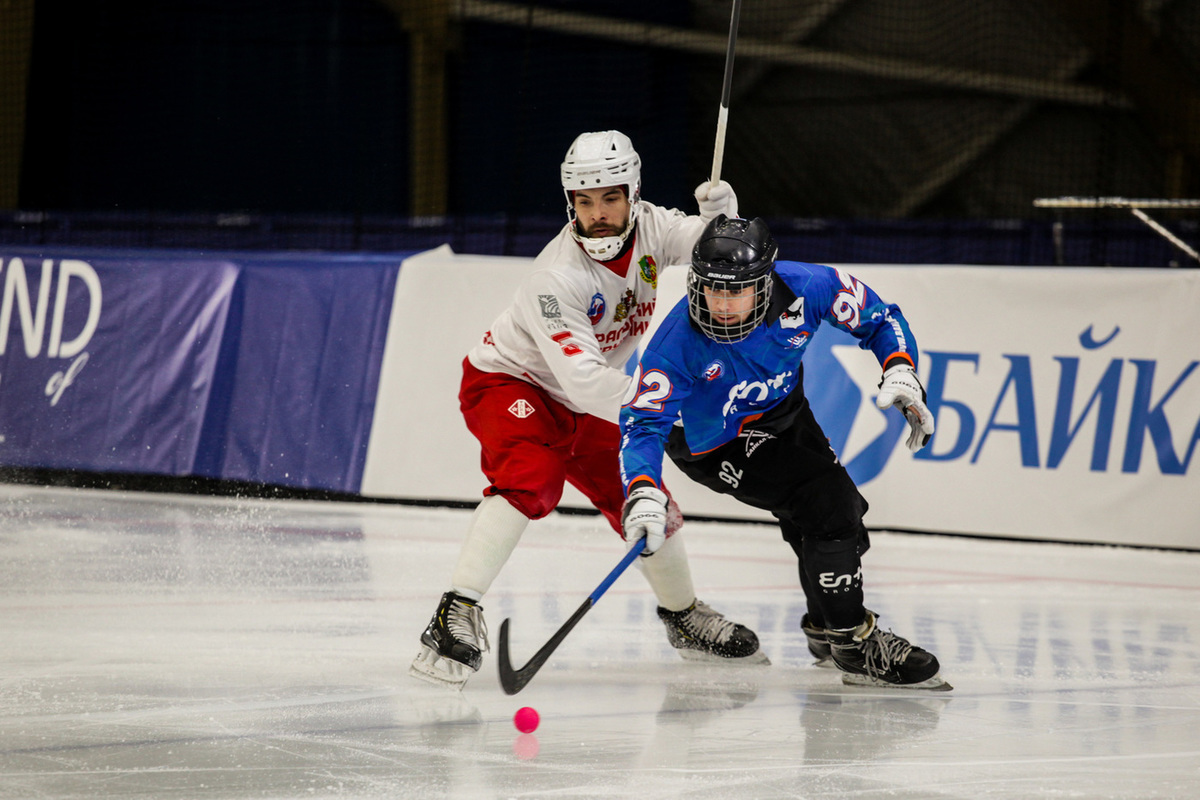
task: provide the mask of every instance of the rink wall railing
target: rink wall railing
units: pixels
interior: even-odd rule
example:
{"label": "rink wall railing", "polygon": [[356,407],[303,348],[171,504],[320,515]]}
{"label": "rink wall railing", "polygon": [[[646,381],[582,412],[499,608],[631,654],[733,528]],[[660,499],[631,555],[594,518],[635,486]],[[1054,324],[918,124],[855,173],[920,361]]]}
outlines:
{"label": "rink wall railing", "polygon": [[[382,255],[283,254],[9,247],[0,252],[0,467],[206,478],[424,502],[475,503],[484,485],[477,448],[456,407],[461,360],[533,265],[528,258],[458,255],[447,248]],[[852,265],[847,270],[906,311],[921,348],[920,372],[939,426],[930,447],[915,456],[904,449],[900,417],[874,409],[878,364],[848,336],[823,328],[806,351],[806,390],[831,442],[870,502],[870,528],[1200,549],[1200,484],[1193,458],[1200,440],[1200,355],[1192,328],[1200,297],[1200,270]],[[764,520],[766,516],[689,482],[668,464],[667,481],[688,515]],[[682,293],[682,269],[665,269],[660,276],[660,301],[651,326]],[[562,504],[585,509],[584,497],[568,487]]]}

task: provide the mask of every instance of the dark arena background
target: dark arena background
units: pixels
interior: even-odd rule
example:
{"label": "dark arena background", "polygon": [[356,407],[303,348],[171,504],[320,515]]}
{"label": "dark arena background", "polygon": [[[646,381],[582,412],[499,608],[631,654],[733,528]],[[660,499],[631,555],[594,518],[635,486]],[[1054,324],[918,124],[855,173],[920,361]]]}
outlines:
{"label": "dark arena background", "polygon": [[[692,190],[710,172],[730,16],[729,2],[706,0],[500,2],[496,0],[109,0],[15,0],[0,7],[0,243],[28,245],[392,251],[449,243],[458,252],[532,256],[564,220],[556,167],[575,133],[614,127],[629,133],[644,160],[644,195],[655,203],[693,209]],[[739,194],[742,212],[769,218],[786,249],[809,261],[1037,265],[1194,266],[1198,263],[1123,208],[1041,208],[1034,200],[1061,197],[1184,199],[1200,197],[1200,4],[1189,0],[986,0],[747,0],[742,9],[723,171]],[[1198,244],[1197,211],[1169,208],[1151,213],[1184,243]]]}

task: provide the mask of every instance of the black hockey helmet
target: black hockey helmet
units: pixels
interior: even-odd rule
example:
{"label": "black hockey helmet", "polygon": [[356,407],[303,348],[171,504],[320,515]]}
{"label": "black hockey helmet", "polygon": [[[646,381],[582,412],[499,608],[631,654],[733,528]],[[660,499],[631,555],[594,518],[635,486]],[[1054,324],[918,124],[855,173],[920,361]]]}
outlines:
{"label": "black hockey helmet", "polygon": [[[692,320],[706,336],[718,342],[730,343],[744,340],[765,318],[771,295],[772,279],[778,249],[765,222],[760,219],[727,218],[723,213],[708,223],[694,246],[687,282],[689,314]],[[714,291],[738,293],[751,286],[755,288],[755,306],[746,319],[734,325],[721,325],[713,321],[704,294],[705,286]]]}

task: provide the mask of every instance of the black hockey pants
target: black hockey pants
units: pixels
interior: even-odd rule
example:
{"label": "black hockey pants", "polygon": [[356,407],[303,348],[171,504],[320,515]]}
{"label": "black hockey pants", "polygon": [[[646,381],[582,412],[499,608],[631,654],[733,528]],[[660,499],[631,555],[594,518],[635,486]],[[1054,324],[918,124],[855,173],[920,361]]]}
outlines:
{"label": "black hockey pants", "polygon": [[807,599],[810,622],[819,627],[846,628],[857,625],[864,617],[861,560],[870,543],[862,518],[869,506],[834,453],[800,389],[795,390],[784,403],[743,429],[739,437],[712,451],[696,456],[688,450],[681,427],[673,428],[665,451],[688,477],[720,493],[727,494],[751,506],[771,511],[778,520],[784,538],[799,559],[799,578]]}

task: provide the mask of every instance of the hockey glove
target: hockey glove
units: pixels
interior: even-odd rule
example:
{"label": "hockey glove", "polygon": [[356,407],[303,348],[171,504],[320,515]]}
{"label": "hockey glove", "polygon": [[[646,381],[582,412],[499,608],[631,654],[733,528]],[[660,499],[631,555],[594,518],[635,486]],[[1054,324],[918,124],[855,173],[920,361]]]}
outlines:
{"label": "hockey glove", "polygon": [[883,411],[893,404],[903,413],[910,427],[910,433],[905,444],[910,451],[916,452],[926,445],[934,433],[935,425],[933,416],[925,403],[926,393],[913,367],[908,364],[899,364],[886,370],[879,385],[880,391],[876,400],[877,407]]}
{"label": "hockey glove", "polygon": [[646,545],[642,553],[643,557],[650,556],[664,544],[666,537],[668,497],[664,492],[652,486],[644,485],[633,490],[626,499],[622,515],[623,536],[628,545],[632,545],[642,538],[646,537]]}
{"label": "hockey glove", "polygon": [[720,181],[714,186],[711,182],[706,180],[696,188],[695,195],[698,205],[700,218],[706,222],[710,221],[723,213],[728,217],[737,217],[738,205],[737,198],[730,184],[724,181]]}

